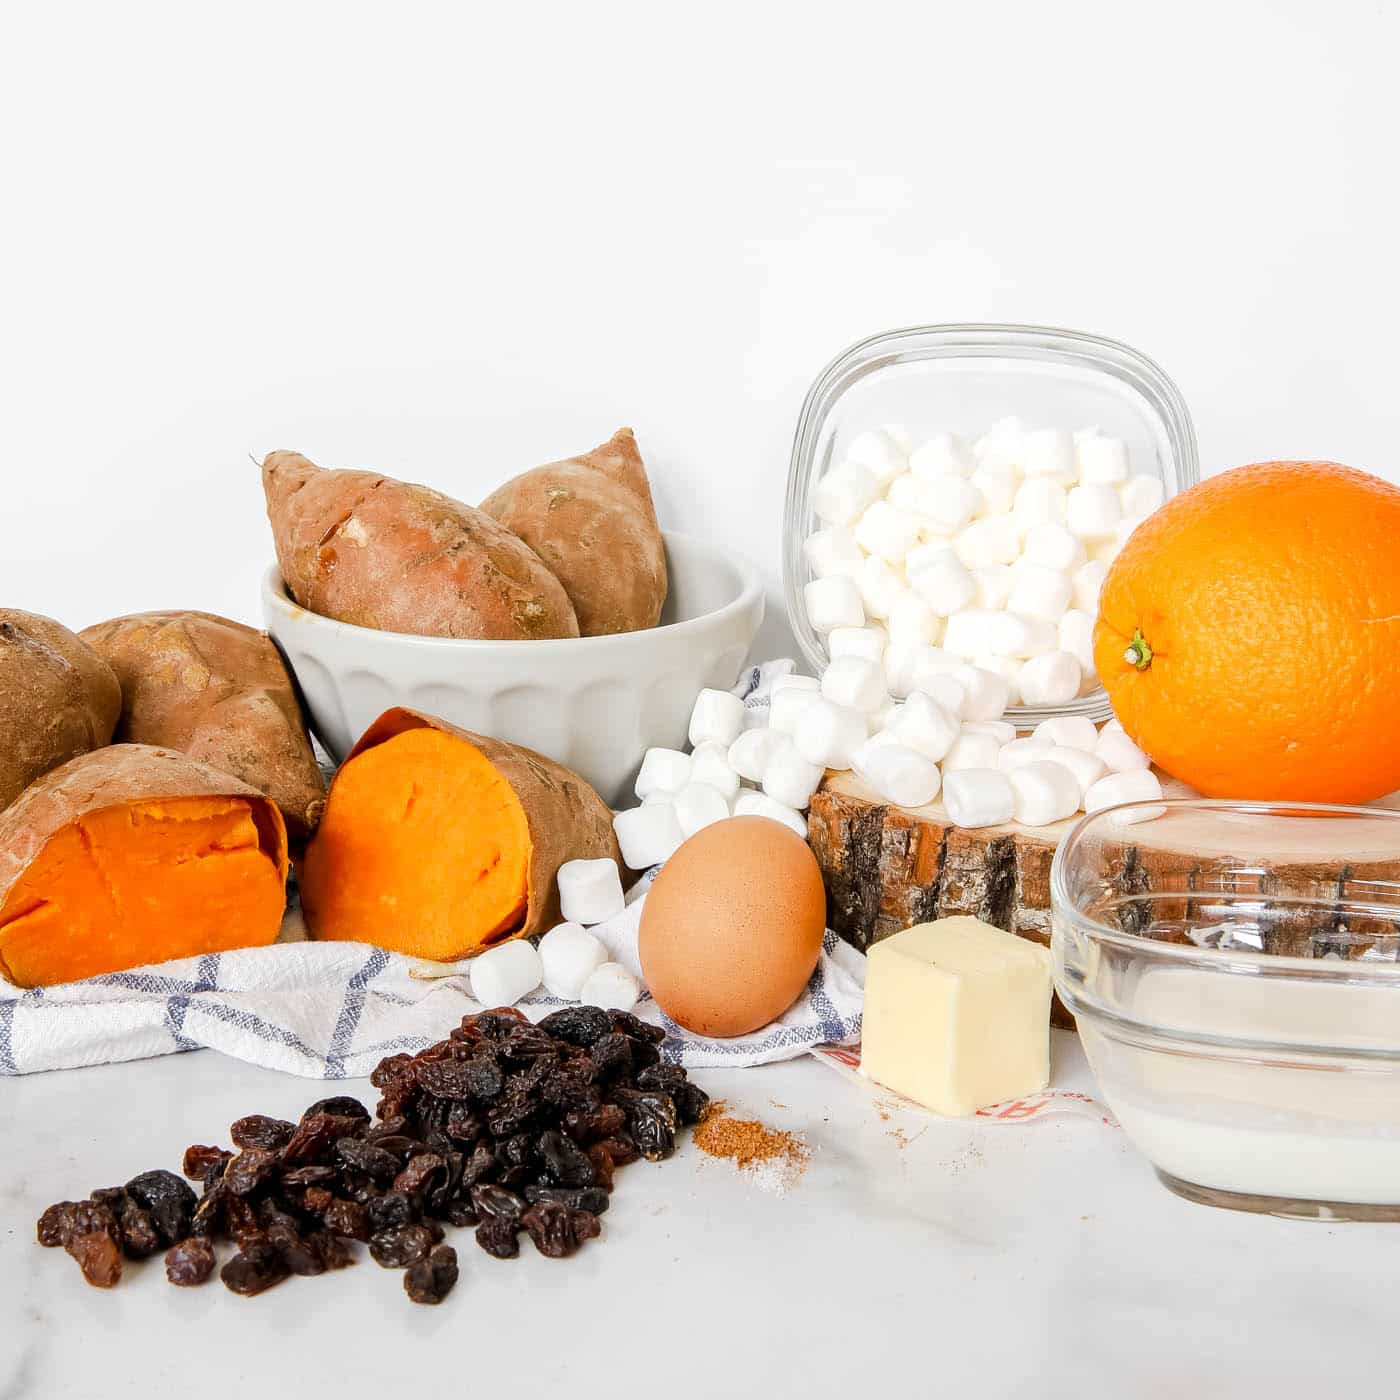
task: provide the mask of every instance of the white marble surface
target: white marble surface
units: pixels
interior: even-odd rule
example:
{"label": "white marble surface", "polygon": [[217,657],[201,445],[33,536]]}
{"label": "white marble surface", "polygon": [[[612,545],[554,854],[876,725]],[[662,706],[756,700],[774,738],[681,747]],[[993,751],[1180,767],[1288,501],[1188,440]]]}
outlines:
{"label": "white marble surface", "polygon": [[[1076,1118],[1005,1128],[881,1113],[873,1094],[813,1062],[696,1075],[708,1089],[771,1123],[805,1131],[815,1152],[805,1180],[779,1198],[687,1146],[668,1164],[626,1169],[598,1240],[571,1261],[492,1261],[459,1235],[463,1277],[450,1301],[436,1310],[409,1305],[397,1278],[367,1261],[339,1275],[291,1282],[255,1300],[236,1299],[217,1284],[185,1292],[166,1286],[158,1260],[136,1268],[109,1294],[86,1287],[70,1259],[33,1243],[33,1221],[44,1206],[155,1165],[176,1165],[187,1142],[221,1140],[224,1125],[248,1110],[295,1116],[322,1088],[205,1053],[0,1082],[0,1400],[85,1400],[89,1397],[373,1397],[446,1394],[559,1395],[685,1397],[863,1396],[897,1384],[901,1393],[982,1396],[1307,1396],[1380,1392],[1391,1361],[1398,1234],[1391,1226],[1326,1226],[1236,1215],[1185,1204],[1165,1192],[1115,1129]],[[1057,1084],[1092,1087],[1071,1037],[1056,1034]],[[367,1083],[346,1086],[373,1102]]]}

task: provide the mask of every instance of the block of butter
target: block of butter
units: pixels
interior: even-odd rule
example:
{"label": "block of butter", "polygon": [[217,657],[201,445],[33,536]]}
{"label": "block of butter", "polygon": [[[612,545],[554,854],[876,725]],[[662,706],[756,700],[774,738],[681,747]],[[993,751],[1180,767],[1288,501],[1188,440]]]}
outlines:
{"label": "block of butter", "polygon": [[876,943],[869,949],[862,1035],[862,1071],[877,1082],[941,1114],[957,1116],[1047,1087],[1049,1074],[1049,1014],[1052,983],[1049,950],[971,917],[959,916],[915,926]]}

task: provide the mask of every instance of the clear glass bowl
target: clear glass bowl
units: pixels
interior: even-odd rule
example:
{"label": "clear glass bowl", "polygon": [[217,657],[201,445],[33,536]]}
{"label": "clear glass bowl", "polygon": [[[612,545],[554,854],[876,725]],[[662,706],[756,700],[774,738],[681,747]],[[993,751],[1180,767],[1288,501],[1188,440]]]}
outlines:
{"label": "clear glass bowl", "polygon": [[[790,622],[806,660],[818,674],[828,661],[822,637],[808,624],[802,590],[812,575],[802,552],[803,541],[819,525],[811,504],[816,483],[861,431],[888,424],[906,427],[916,440],[942,429],[977,437],[1002,417],[1018,416],[1030,425],[1078,428],[1093,425],[1128,442],[1134,472],[1159,474],[1168,498],[1198,481],[1197,445],[1190,417],[1178,388],[1154,362],[1126,345],[1080,332],[1028,326],[969,324],[917,327],[877,335],[852,346],[828,365],[809,390],[798,422],[789,471],[784,536],[785,595]],[[1013,707],[1007,717],[1024,728],[1054,715],[1084,715],[1105,720],[1111,711],[1101,687],[1063,707]]]}
{"label": "clear glass bowl", "polygon": [[[1169,1189],[1195,1201],[1297,1218],[1400,1220],[1400,812],[1379,809],[1181,799],[1162,804],[1129,804],[1084,818],[1061,843],[1051,869],[1055,988],[1077,1020],[1084,1049],[1110,1108]],[[1121,816],[1150,805],[1164,813],[1156,820],[1125,826]]]}

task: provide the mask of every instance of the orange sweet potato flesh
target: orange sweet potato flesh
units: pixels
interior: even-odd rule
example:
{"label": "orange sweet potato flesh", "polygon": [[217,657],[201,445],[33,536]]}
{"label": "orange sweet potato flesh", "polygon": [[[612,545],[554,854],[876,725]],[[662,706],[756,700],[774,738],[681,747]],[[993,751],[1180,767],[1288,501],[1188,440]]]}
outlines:
{"label": "orange sweet potato flesh", "polygon": [[303,909],[312,938],[364,942],[413,956],[445,961],[458,960],[507,939],[537,933],[560,921],[555,877],[561,864],[573,858],[619,857],[608,807],[583,779],[532,751],[472,733],[414,711],[394,709],[379,718],[360,740],[333,780],[324,817],[300,870]]}
{"label": "orange sweet potato flesh", "polygon": [[273,943],[285,912],[286,830],[275,804],[239,781],[173,751],[140,745],[115,745],[75,759],[37,781],[0,818],[0,974],[18,986],[48,986],[170,959]]}

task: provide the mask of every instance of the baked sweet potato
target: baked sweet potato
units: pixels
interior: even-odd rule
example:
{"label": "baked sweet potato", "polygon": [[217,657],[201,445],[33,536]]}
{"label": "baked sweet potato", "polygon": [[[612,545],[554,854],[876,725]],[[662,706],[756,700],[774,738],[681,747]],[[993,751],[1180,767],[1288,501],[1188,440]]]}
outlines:
{"label": "baked sweet potato", "polygon": [[118,682],[110,667],[78,636],[46,616],[0,608],[0,809],[6,806],[40,775],[76,756],[109,743],[122,704]]}
{"label": "baked sweet potato", "polygon": [[502,941],[546,930],[561,920],[555,879],[560,865],[575,858],[619,857],[609,808],[582,778],[535,752],[472,733],[430,716],[397,707],[380,716],[360,739],[333,780],[324,817],[299,873],[304,913],[312,938],[358,941],[433,960],[456,960]]}
{"label": "baked sweet potato", "polygon": [[488,515],[426,487],[401,482],[371,472],[322,469],[295,452],[273,452],[262,463],[263,484],[281,572],[292,598],[303,607],[328,618],[380,630],[431,636],[503,640],[529,640],[579,636],[578,624],[564,587],[527,545]]}
{"label": "baked sweet potato", "polygon": [[648,629],[657,624],[669,589],[665,553],[644,465],[631,428],[622,428],[606,443],[582,456],[534,468],[505,483],[482,502],[482,509],[530,546],[560,580],[572,604],[583,637]]}
{"label": "baked sweet potato", "polygon": [[292,678],[274,644],[265,632],[204,612],[167,611],[128,615],[86,628],[80,636],[111,666],[121,684],[122,707],[115,741],[173,748],[231,775],[272,798],[280,807],[294,850],[308,841],[324,807],[325,783],[314,756]]}
{"label": "baked sweet potato", "polygon": [[112,745],[78,757],[36,780],[0,817],[0,974],[19,986],[51,985],[165,960],[270,943],[276,939],[284,910],[288,859],[285,827],[275,803],[239,780],[175,751],[142,745]]}

